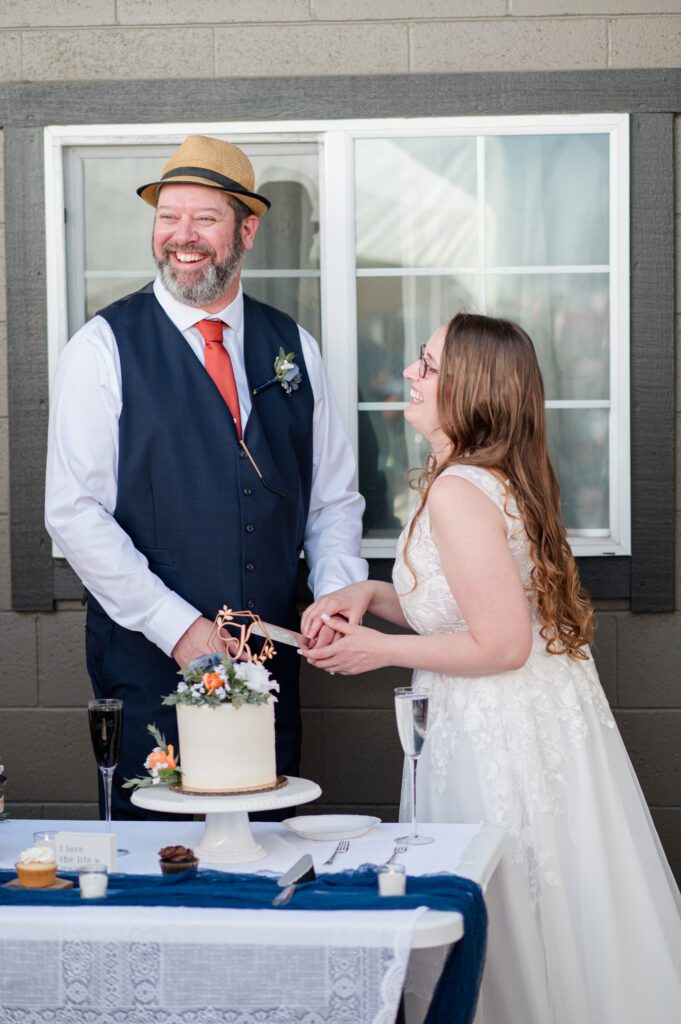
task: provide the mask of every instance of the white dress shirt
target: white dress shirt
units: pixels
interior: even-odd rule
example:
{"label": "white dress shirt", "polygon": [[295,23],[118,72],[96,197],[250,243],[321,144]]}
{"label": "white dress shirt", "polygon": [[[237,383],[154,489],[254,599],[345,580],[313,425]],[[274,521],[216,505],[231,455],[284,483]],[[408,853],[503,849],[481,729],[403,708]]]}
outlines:
{"label": "white dress shirt", "polygon": [[[89,591],[114,621],[126,628],[141,632],[168,655],[200,612],[164,584],[113,517],[117,496],[119,440],[118,422],[122,405],[121,371],[118,350],[111,328],[105,319],[96,315],[73,336],[61,355],[52,387],[47,460],[45,520],[48,532]],[[312,485],[303,549],[310,568],[309,585],[316,598],[368,576],[367,564],[360,554],[364,501],[355,488],[355,460],[322,361],[318,345],[306,331],[299,327],[300,343],[314,398]],[[217,315],[175,301],[157,277],[153,286],[156,299],[204,365],[204,341],[195,324],[205,316],[224,321],[223,342],[232,359],[244,430],[251,407],[251,398],[245,371],[243,298],[241,287],[234,301]]]}

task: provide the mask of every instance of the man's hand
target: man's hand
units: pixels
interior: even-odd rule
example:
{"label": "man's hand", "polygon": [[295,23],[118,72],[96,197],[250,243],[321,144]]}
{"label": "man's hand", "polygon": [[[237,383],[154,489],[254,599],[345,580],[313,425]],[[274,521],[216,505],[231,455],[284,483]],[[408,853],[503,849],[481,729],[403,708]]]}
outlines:
{"label": "man's hand", "polygon": [[[172,656],[182,669],[197,657],[210,652],[208,642],[214,623],[205,617],[198,617],[179,639],[172,651]],[[215,651],[228,654],[226,643],[217,636],[214,642]]]}
{"label": "man's hand", "polygon": [[327,646],[335,642],[335,640],[340,639],[342,635],[329,626],[322,625],[316,636],[310,639],[301,634],[301,652],[304,653],[318,646]]}

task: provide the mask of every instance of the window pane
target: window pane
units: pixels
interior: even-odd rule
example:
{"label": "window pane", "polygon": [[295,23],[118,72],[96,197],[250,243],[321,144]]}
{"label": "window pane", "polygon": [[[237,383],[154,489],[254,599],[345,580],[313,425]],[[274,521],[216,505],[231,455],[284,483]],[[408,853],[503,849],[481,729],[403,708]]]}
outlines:
{"label": "window pane", "polygon": [[476,144],[474,138],[453,138],[435,137],[406,139],[364,139],[355,142],[357,261],[359,267],[472,267],[478,263],[476,176]]}
{"label": "window pane", "polygon": [[243,291],[256,299],[273,306],[287,313],[319,341],[321,337],[320,286],[319,278],[287,278],[281,277],[271,278],[249,277],[247,271],[243,278]]}
{"label": "window pane", "polygon": [[320,263],[319,238],[319,182],[318,153],[317,146],[283,146],[243,146],[254,165],[257,189],[271,201],[271,209],[261,218],[254,248],[247,253],[244,265],[243,288],[248,294],[289,314],[321,343],[320,277],[250,277],[249,271],[286,270],[319,271]]}
{"label": "window pane", "polygon": [[89,319],[109,304],[122,297],[138,290],[153,280],[154,274],[153,267],[146,278],[142,277],[127,278],[122,275],[120,276],[88,279],[86,283],[86,303],[85,318]]}
{"label": "window pane", "polygon": [[490,315],[510,318],[519,323],[533,339],[544,379],[547,399],[607,399],[610,395],[609,372],[609,274],[528,274],[524,275],[488,275],[487,280],[487,310]]}
{"label": "window pane", "polygon": [[609,136],[605,134],[501,136],[486,139],[486,243],[488,264],[498,266],[607,264],[609,260]]}
{"label": "window pane", "polygon": [[405,421],[401,410],[387,408],[379,412],[360,412],[358,424],[359,438],[359,487],[366,500],[364,519],[364,535],[368,538],[396,538],[406,522],[412,505],[417,495],[408,487],[406,476],[408,469],[424,464],[428,453],[427,443]]}
{"label": "window pane", "polygon": [[549,409],[547,413],[547,429],[551,454],[561,485],[563,519],[569,531],[590,530],[602,531],[605,536],[609,533],[609,479],[608,462],[609,440],[609,411],[602,409]]}
{"label": "window pane", "polygon": [[120,271],[122,277],[131,270],[149,270],[149,280],[154,276],[155,270],[151,250],[151,238],[154,210],[136,195],[136,190],[140,185],[157,179],[164,157],[107,156],[103,157],[88,157],[82,161],[85,205],[85,271]]}
{"label": "window pane", "polygon": [[247,254],[245,265],[247,269],[319,269],[319,206],[318,161],[316,148],[308,152],[259,155],[255,147],[244,147],[253,162],[256,179],[256,189],[269,199],[272,205],[270,209],[261,219],[254,249]]}
{"label": "window pane", "polygon": [[462,277],[428,276],[405,276],[401,277],[359,277],[357,283],[358,323],[358,394],[360,402],[402,400],[405,394],[402,370],[417,357],[420,344],[428,339],[437,327],[461,310],[478,309],[478,278],[471,276]]}

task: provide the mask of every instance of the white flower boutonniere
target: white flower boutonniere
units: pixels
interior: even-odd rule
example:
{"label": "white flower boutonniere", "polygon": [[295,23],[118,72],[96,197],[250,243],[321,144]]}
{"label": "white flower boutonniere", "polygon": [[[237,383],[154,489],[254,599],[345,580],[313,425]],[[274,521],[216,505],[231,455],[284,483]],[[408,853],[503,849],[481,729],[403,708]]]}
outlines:
{"label": "white flower boutonniere", "polygon": [[302,380],[302,376],[298,366],[295,362],[296,354],[292,352],[285,353],[282,346],[274,362],[274,369],[276,377],[285,392],[289,394],[293,391],[297,390]]}
{"label": "white flower boutonniere", "polygon": [[279,352],[274,361],[274,370],[275,376],[266,381],[262,384],[252,389],[252,394],[256,395],[278,383],[288,396],[298,389],[302,380],[302,375],[298,366],[295,361],[296,353],[292,352],[286,353],[281,346]]}

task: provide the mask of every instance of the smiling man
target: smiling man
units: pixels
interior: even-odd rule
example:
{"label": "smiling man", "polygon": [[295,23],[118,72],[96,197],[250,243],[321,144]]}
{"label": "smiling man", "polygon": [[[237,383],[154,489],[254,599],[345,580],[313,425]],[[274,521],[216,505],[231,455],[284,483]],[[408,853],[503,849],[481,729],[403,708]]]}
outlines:
{"label": "smiling man", "polygon": [[[124,699],[123,745],[114,785],[114,817],[154,817],[132,806],[121,780],[139,774],[150,747],[146,724],[155,721],[170,743],[177,740],[174,709],[161,706],[161,697],[175,689],[178,668],[206,651],[213,618],[222,605],[252,610],[273,623],[297,629],[295,601],[300,550],[304,550],[310,569],[309,584],[316,598],[367,576],[366,563],[359,557],[363,501],[354,488],[355,463],[315,341],[286,314],[244,295],[240,284],[244,254],[254,246],[259,220],[271,204],[256,192],[252,164],[239,148],[221,140],[190,135],[167,163],[158,181],[139,187],[138,194],[156,209],[152,246],[158,272],[154,283],[104,308],[70,340],[59,363],[52,391],[46,489],[46,522],[49,532],[87,588],[86,648],[88,669],[96,696]],[[278,773],[297,775],[300,745],[297,653],[280,645],[272,669],[281,687],[276,712]],[[296,355],[296,389],[279,382],[274,365],[281,348]]]}

